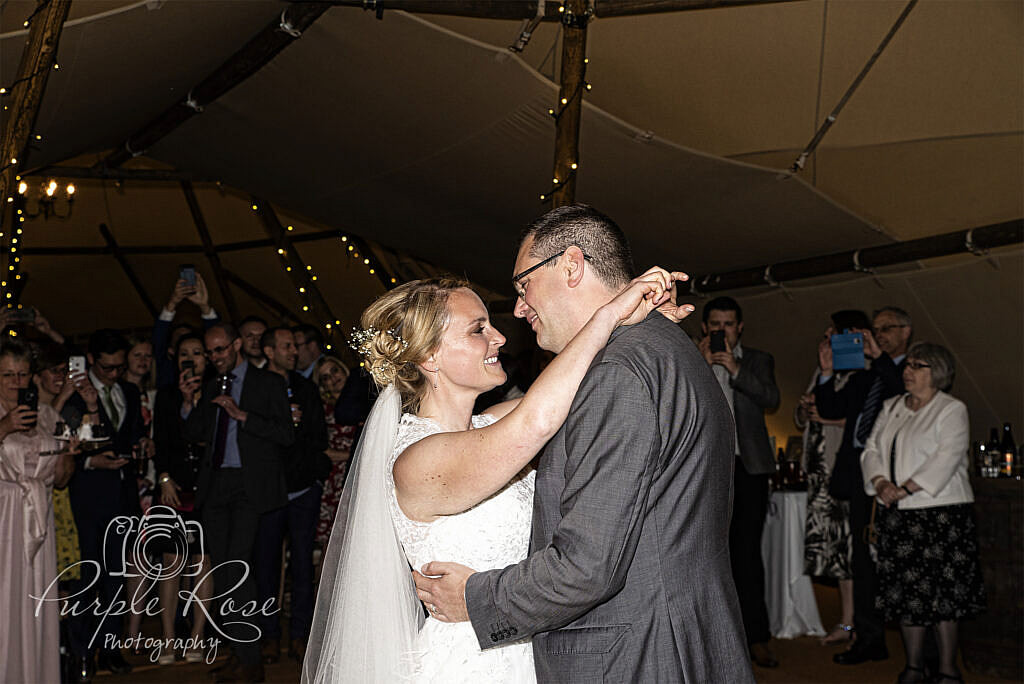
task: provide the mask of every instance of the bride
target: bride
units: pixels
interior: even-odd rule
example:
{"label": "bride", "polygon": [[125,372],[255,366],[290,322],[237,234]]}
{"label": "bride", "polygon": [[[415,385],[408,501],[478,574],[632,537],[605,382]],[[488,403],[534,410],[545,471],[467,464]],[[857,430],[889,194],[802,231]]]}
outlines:
{"label": "bride", "polygon": [[527,557],[532,516],[533,472],[526,466],[563,424],[582,378],[615,327],[635,323],[670,299],[671,283],[686,276],[653,267],[600,310],[536,380],[523,398],[494,406],[481,415],[471,415],[476,397],[506,381],[497,353],[506,339],[491,325],[486,308],[464,280],[441,278],[409,282],[383,295],[364,312],[354,343],[381,393],[366,423],[325,556],[317,604],[302,676],[303,682],[482,681],[520,682],[536,680],[529,640],[481,652],[470,623],[446,623],[424,616],[409,571],[439,557],[481,570],[505,567]]}

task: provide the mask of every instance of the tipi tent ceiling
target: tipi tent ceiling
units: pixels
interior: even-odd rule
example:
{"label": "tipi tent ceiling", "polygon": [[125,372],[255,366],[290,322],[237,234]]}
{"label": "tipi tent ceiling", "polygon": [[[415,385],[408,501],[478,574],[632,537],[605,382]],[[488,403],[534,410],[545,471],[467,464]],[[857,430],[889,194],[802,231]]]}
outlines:
{"label": "tipi tent ceiling", "polygon": [[[577,198],[602,207],[633,236],[638,264],[667,260],[695,272],[729,269],[861,247],[1018,218],[1022,211],[1021,85],[1024,81],[1021,5],[1016,2],[921,2],[839,118],[808,167],[795,178],[783,174],[884,35],[905,3],[820,0],[598,20],[590,23],[588,80],[595,84],[584,112]],[[507,52],[520,23],[385,13],[383,22],[360,10],[335,6],[273,61],[144,153],[175,167],[252,192],[309,217],[409,251],[496,288],[505,288],[511,242],[522,225],[542,210],[538,195],[550,188],[553,128],[548,112],[557,89],[541,72],[555,74],[557,25],[542,24],[521,58]],[[34,168],[114,147],[185,94],[289,4],[248,0],[244,2],[133,3],[134,8],[63,29],[59,71],[52,74],[37,124],[46,138],[28,160]],[[13,73],[21,40],[3,40],[3,79]],[[3,14],[5,28],[21,22],[17,10],[33,3],[8,1]],[[81,4],[94,14],[101,3]]]}

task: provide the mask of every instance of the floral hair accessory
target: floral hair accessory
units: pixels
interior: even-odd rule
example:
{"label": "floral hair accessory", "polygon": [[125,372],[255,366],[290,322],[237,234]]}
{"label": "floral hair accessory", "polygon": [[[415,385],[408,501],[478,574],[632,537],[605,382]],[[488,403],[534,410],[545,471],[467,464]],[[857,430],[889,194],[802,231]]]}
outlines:
{"label": "floral hair accessory", "polygon": [[[370,352],[370,342],[381,332],[372,326],[368,328],[361,330],[353,328],[353,332],[349,343],[350,347],[362,356],[367,356]],[[410,345],[393,329],[388,329],[385,333],[402,345],[402,350],[405,351]]]}

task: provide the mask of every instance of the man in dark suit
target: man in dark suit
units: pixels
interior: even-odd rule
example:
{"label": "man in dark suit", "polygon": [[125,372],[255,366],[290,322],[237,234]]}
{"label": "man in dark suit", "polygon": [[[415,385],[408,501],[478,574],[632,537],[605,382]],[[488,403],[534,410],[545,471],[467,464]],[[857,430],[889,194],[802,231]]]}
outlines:
{"label": "man in dark suit", "polygon": [[[80,456],[78,466],[70,482],[69,497],[78,533],[82,559],[97,562],[101,568],[99,577],[89,592],[97,591],[101,607],[109,607],[119,591],[123,592],[123,576],[126,560],[123,545],[126,533],[105,537],[109,523],[119,515],[137,515],[141,514],[134,466],[129,465],[134,446],[142,443],[145,436],[140,395],[137,385],[120,380],[126,366],[127,341],[115,331],[102,328],[89,337],[87,359],[89,367],[86,380],[97,392],[77,392],[68,399],[62,412],[65,420],[76,426],[84,421],[100,425],[111,440],[110,449],[103,452]],[[88,645],[84,663],[77,663],[75,668],[84,673],[92,669],[94,654],[99,650],[98,667],[116,673],[131,672],[114,641],[121,638],[121,618],[115,614],[102,617],[99,627],[88,620],[74,619],[68,624],[72,642],[85,641]],[[81,580],[86,585],[93,579],[90,573]],[[79,596],[79,602],[84,606],[88,601]]]}
{"label": "man in dark suit", "polygon": [[[256,600],[252,569],[253,547],[261,513],[287,504],[284,472],[287,452],[294,440],[285,382],[280,376],[251,366],[240,354],[242,341],[233,326],[220,322],[207,330],[204,340],[207,354],[220,376],[203,386],[202,399],[196,401],[201,378],[182,375],[178,382],[183,396],[184,436],[190,441],[207,443],[198,478],[197,505],[211,558],[217,595],[225,597],[215,619],[232,641],[233,657],[218,673],[217,682],[263,681],[264,674],[259,655],[259,631],[255,616],[246,618],[239,613],[246,604]],[[229,600],[237,611],[224,617],[221,613]],[[225,622],[245,623],[226,627]]]}
{"label": "man in dark suit", "polygon": [[870,660],[883,660],[889,656],[885,643],[884,622],[874,606],[877,583],[874,563],[864,537],[864,531],[870,520],[872,497],[864,493],[859,457],[884,400],[903,392],[902,375],[906,353],[912,334],[912,320],[907,312],[895,307],[885,307],[874,313],[873,330],[850,329],[863,334],[864,355],[871,360],[871,368],[853,374],[840,390],[836,386],[833,370],[830,336],[835,331],[830,328],[819,345],[819,365],[821,372],[815,394],[817,410],[822,417],[829,419],[846,418],[841,444],[837,454],[830,489],[834,495],[845,494],[850,499],[850,524],[852,539],[852,567],[854,590],[854,626],[856,640],[849,650],[835,655],[833,659],[839,664],[854,665]]}
{"label": "man in dark suit", "polygon": [[[744,326],[741,307],[732,297],[718,297],[705,304],[702,315],[703,337],[698,346],[721,386],[734,416],[737,437],[735,455],[733,504],[730,528],[730,550],[733,575],[739,598],[747,641],[753,661],[763,667],[778,667],[778,661],[767,645],[771,638],[764,592],[764,566],[761,551],[761,540],[769,498],[769,477],[775,470],[775,461],[765,423],[765,412],[775,410],[781,400],[774,376],[774,359],[769,353],[741,345],[740,339]],[[722,340],[713,347],[712,336]]]}
{"label": "man in dark suit", "polygon": [[[566,422],[541,452],[536,478],[531,555],[517,565],[476,573],[455,563],[431,562],[423,570],[437,579],[416,575],[420,598],[435,606],[434,616],[446,621],[470,620],[481,648],[497,647],[531,636],[539,682],[754,682],[745,652],[739,608],[729,566],[728,525],[732,483],[734,430],[728,406],[707,364],[679,326],[654,311],[643,322],[616,329],[582,381]],[[609,218],[585,205],[556,208],[533,223],[521,240],[512,280],[519,294],[514,313],[530,323],[542,348],[559,353],[595,313],[629,284],[633,268],[624,234]]]}
{"label": "man in dark suit", "polygon": [[[292,581],[288,655],[302,663],[313,615],[313,547],[316,528],[319,517],[323,483],[331,471],[332,463],[325,453],[328,445],[323,405],[316,386],[295,371],[297,354],[293,332],[282,326],[264,331],[260,344],[261,354],[267,361],[265,368],[286,380],[296,435],[295,442],[290,448],[286,478],[288,502],[286,506],[264,513],[261,517],[254,556],[259,606],[276,604],[281,579],[282,543],[287,534],[290,572]],[[262,639],[261,652],[265,664],[276,663],[280,656],[281,627],[280,615],[262,613],[260,624]]]}

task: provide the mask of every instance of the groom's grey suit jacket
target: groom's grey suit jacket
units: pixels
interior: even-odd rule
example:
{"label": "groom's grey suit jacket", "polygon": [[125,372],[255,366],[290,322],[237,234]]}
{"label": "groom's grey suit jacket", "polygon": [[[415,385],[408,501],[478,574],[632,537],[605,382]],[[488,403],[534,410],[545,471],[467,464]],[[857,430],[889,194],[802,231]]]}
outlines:
{"label": "groom's grey suit jacket", "polygon": [[638,325],[617,329],[584,378],[565,424],[544,449],[537,472],[531,555],[519,564],[470,576],[465,592],[470,618],[482,649],[532,636],[537,672],[541,682],[753,682],[730,565],[728,534],[731,508],[735,429],[725,398],[708,364],[682,330],[656,312]]}

